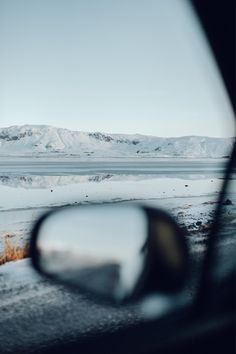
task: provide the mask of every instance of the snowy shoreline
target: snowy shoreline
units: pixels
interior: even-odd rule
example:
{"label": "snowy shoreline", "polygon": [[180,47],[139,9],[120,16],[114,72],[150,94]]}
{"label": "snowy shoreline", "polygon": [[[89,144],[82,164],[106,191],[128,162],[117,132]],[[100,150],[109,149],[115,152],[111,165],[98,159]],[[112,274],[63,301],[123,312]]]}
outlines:
{"label": "snowy shoreline", "polygon": [[[186,189],[191,189],[191,185],[185,187],[185,181],[176,180],[181,183],[181,191],[179,191],[179,195],[173,196],[173,191],[170,189],[171,194],[161,192],[163,186],[161,182],[165,182],[166,187],[166,180],[155,179],[145,183],[145,191],[142,196],[139,189],[144,187],[143,182],[117,182],[85,183],[90,190],[88,198],[83,197],[85,191],[81,191],[81,184],[60,187],[52,193],[48,190],[26,190],[22,189],[18,191],[13,188],[8,187],[7,192],[9,204],[0,209],[0,252],[4,247],[5,238],[10,238],[13,243],[23,246],[27,245],[33,225],[40,216],[54,207],[58,207],[68,205],[85,205],[97,203],[110,203],[125,202],[143,204],[158,208],[158,207],[167,211],[176,218],[178,222],[193,234],[204,227],[209,224],[218,196],[218,183],[212,183],[212,190],[200,196],[196,193],[191,195],[187,192],[183,193]],[[119,191],[114,191],[114,184],[118,183],[123,189],[126,184],[126,193]],[[203,238],[201,231],[198,235],[194,236],[194,243],[202,242]],[[14,208],[13,207],[13,201],[10,197],[15,198],[18,193]],[[155,186],[159,187],[159,191],[153,192]],[[25,194],[28,194],[28,203],[26,203]],[[40,196],[41,200],[37,200],[36,195]],[[90,187],[94,186],[93,193]],[[137,191],[135,196],[133,191]],[[128,190],[130,195],[126,194]],[[196,181],[192,181],[196,185]],[[192,186],[194,190],[197,188]],[[149,183],[149,188],[146,187]]]}
{"label": "snowy shoreline", "polygon": [[128,200],[139,199],[143,200],[154,199],[194,197],[213,195],[217,194],[221,188],[222,180],[218,179],[189,179],[191,180],[176,178],[156,178],[154,177],[150,179],[127,180],[104,180],[97,183],[96,181],[88,182],[85,178],[84,182],[61,185],[54,185],[49,183],[45,188],[38,186],[38,188],[13,188],[12,186],[0,185],[0,192],[1,196],[0,207],[0,211],[23,208],[27,208],[58,205],[66,203],[85,202],[101,202],[113,200]]}
{"label": "snowy shoreline", "polygon": [[202,240],[202,233],[196,234],[195,230],[207,231],[222,183],[225,161],[220,159],[216,160],[211,159],[207,160],[199,159],[190,160],[182,159],[160,159],[158,163],[148,160],[127,160],[121,159],[112,162],[110,159],[104,162],[94,160],[89,162],[77,163],[73,160],[64,162],[58,160],[54,161],[48,159],[40,161],[36,159],[29,160],[22,159],[0,161],[0,252],[4,245],[4,241],[7,237],[14,243],[23,245],[28,242],[32,226],[40,215],[51,208],[66,205],[74,205],[113,202],[125,202],[142,203],[167,210],[177,219],[179,223],[187,228],[194,236],[195,243]]}

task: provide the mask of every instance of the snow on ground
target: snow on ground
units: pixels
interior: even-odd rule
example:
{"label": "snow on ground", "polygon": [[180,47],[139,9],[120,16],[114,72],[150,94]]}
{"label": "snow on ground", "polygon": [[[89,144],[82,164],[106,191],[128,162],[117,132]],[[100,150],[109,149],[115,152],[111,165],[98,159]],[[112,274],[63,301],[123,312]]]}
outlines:
{"label": "snow on ground", "polygon": [[17,287],[32,285],[32,286],[39,281],[39,276],[37,276],[37,274],[34,270],[30,268],[30,259],[22,259],[24,260],[19,260],[16,262],[10,262],[5,264],[0,267],[0,276],[5,278],[7,275],[7,280],[5,284],[5,289],[7,293],[8,289],[8,285],[9,287],[9,292],[12,285],[13,284]]}
{"label": "snow on ground", "polygon": [[[109,178],[101,178],[110,172],[92,175],[86,173],[82,175],[53,176],[24,174],[20,176],[16,173],[8,174],[9,178],[0,182],[0,245],[7,233],[12,235],[11,239],[15,239],[23,244],[29,238],[32,225],[40,215],[55,205],[103,202],[119,202],[123,200],[139,201],[146,204],[166,210],[176,217],[179,224],[186,227],[190,234],[188,240],[197,265],[201,263],[205,247],[206,232],[200,232],[201,226],[208,226],[212,218],[222,181],[220,177],[222,172],[214,177],[214,170],[210,177],[206,172],[199,174],[186,172],[182,175],[174,166],[171,177],[168,171],[157,176],[156,171],[152,174],[137,174],[133,172],[128,175],[117,173]],[[3,335],[1,339],[4,349],[14,348],[12,352],[19,349],[19,343],[29,343],[29,332],[33,345],[37,345],[39,338],[58,340],[58,333],[67,336],[70,332],[76,338],[84,333],[93,335],[93,328],[116,328],[135,323],[145,316],[152,314],[159,315],[165,306],[159,299],[145,304],[145,308],[123,309],[118,311],[109,307],[105,309],[77,294],[72,294],[41,277],[31,268],[30,258],[6,263],[0,266],[1,326]],[[196,280],[199,275],[198,266],[191,270],[194,279],[188,288],[189,295],[194,294]],[[226,217],[235,219],[236,194],[233,205],[226,206]],[[234,250],[231,242],[227,246],[226,259],[230,250]],[[75,323],[78,323],[78,332],[75,331]],[[15,173],[18,165],[13,164]],[[55,328],[55,318],[59,319]],[[99,174],[99,178],[90,178]],[[66,318],[67,326],[63,326]],[[232,207],[235,207],[232,215]],[[21,329],[26,327],[22,333]]]}
{"label": "snow on ground", "polygon": [[[52,207],[70,204],[87,204],[109,202],[137,201],[150,204],[170,211],[178,220],[181,224],[185,224],[193,233],[196,228],[196,222],[200,221],[203,225],[208,224],[218,196],[222,181],[223,165],[214,160],[209,162],[176,160],[165,160],[153,162],[148,161],[130,162],[125,161],[113,162],[96,161],[88,163],[49,161],[44,162],[36,160],[26,162],[20,159],[13,161],[0,160],[0,250],[4,248],[4,242],[6,238],[20,245],[24,245],[30,237],[30,232],[34,223],[39,216]],[[195,239],[203,237],[199,234]],[[19,175],[19,170],[25,173]]]}
{"label": "snow on ground", "polygon": [[104,202],[138,201],[153,206],[163,208],[170,212],[182,222],[189,227],[198,221],[205,225],[210,217],[211,210],[215,207],[214,201],[216,201],[221,182],[220,180],[184,180],[172,178],[168,179],[158,178],[153,179],[136,181],[104,181],[99,183],[89,182],[58,187],[53,189],[18,189],[9,187],[1,186],[0,191],[2,198],[0,213],[0,240],[4,241],[5,236],[10,234],[11,238],[21,244],[29,239],[32,226],[38,217],[53,206],[57,206],[69,204],[86,204]]}

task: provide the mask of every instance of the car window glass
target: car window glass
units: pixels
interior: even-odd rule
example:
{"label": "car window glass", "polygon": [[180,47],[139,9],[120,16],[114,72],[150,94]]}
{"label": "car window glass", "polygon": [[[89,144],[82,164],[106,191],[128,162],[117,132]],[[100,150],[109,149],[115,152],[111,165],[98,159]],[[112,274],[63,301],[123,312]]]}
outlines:
{"label": "car window glass", "polygon": [[192,255],[201,257],[212,222],[213,213],[221,186],[224,168],[230,153],[234,131],[233,113],[224,85],[213,56],[191,6],[187,1],[171,0],[162,1],[122,0],[117,2],[105,0],[71,1],[9,1],[0,1],[0,41],[1,45],[0,70],[0,192],[0,264],[29,257],[28,241],[32,225],[39,216],[50,207],[71,204],[90,204],[100,202],[137,201],[167,209],[187,231]]}

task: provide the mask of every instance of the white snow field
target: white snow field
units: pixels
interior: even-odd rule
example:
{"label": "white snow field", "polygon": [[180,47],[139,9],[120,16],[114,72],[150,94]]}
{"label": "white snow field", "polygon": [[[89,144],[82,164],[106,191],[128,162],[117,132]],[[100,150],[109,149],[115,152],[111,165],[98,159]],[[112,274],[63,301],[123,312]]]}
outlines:
{"label": "white snow field", "polygon": [[122,202],[127,201],[147,203],[167,210],[177,217],[189,227],[199,220],[204,224],[208,221],[211,212],[215,205],[222,181],[221,177],[224,169],[224,165],[220,165],[218,160],[204,162],[188,160],[174,161],[170,159],[154,162],[146,162],[142,161],[136,162],[86,162],[40,161],[35,159],[28,161],[17,159],[13,161],[0,161],[0,250],[4,249],[4,242],[7,237],[21,245],[28,241],[33,224],[42,213],[54,206],[86,204],[110,202]]}

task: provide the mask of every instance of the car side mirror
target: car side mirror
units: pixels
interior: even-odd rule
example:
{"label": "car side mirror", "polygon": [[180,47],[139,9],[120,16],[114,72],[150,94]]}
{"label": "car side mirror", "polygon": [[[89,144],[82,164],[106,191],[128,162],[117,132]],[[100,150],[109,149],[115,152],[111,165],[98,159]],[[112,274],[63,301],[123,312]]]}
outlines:
{"label": "car side mirror", "polygon": [[33,265],[41,274],[74,288],[97,296],[103,299],[121,302],[137,299],[145,293],[152,292],[173,293],[179,291],[184,286],[188,267],[188,250],[186,240],[182,230],[173,219],[166,212],[132,204],[109,204],[98,205],[65,207],[53,210],[42,217],[36,224],[32,232],[31,245],[31,254]]}

